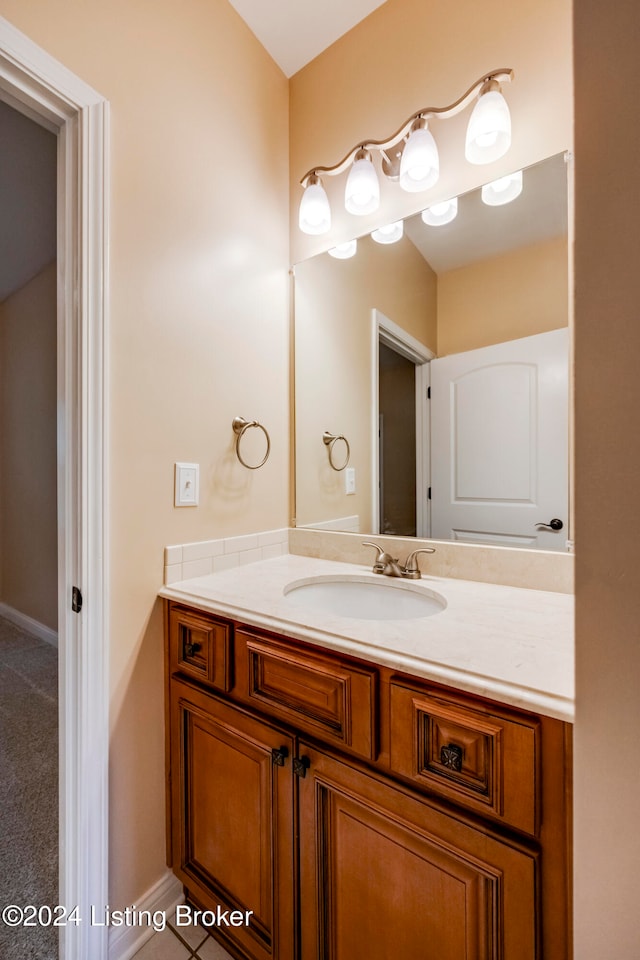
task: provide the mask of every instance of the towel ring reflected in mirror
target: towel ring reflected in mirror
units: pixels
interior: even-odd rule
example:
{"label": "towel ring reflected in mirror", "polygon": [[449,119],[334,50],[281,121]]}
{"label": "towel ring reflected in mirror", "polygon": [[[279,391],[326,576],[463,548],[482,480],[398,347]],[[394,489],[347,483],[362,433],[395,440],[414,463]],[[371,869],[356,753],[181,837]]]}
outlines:
{"label": "towel ring reflected in mirror", "polygon": [[[330,465],[335,471],[339,472],[345,469],[349,463],[350,455],[350,446],[344,435],[332,435],[329,431],[325,431],[322,438],[324,443],[328,449],[328,456]],[[334,446],[339,441],[343,441],[346,449],[346,456],[342,465],[338,466],[334,461]]]}
{"label": "towel ring reflected in mirror", "polygon": [[[260,468],[267,460],[270,454],[270,438],[267,430],[262,424],[255,420],[248,421],[242,417],[235,417],[232,422],[232,428],[236,436],[235,449],[238,459],[242,465],[248,469],[254,470]],[[265,454],[262,460],[256,464],[250,464],[246,462],[241,453],[240,448],[240,442],[246,431],[251,428],[256,428],[263,431],[267,445]]]}

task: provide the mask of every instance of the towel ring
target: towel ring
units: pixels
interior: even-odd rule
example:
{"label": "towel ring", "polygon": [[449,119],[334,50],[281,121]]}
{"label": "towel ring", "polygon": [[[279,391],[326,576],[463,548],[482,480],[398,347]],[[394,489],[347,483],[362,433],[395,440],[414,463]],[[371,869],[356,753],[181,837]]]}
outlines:
{"label": "towel ring", "polygon": [[[235,450],[240,463],[248,469],[254,470],[259,468],[264,465],[270,454],[270,437],[265,427],[256,420],[248,421],[242,417],[235,417],[232,422],[232,428],[236,436]],[[250,428],[255,428],[262,430],[265,436],[267,445],[266,453],[261,461],[254,465],[247,463],[243,458],[240,451],[240,442],[245,432]]]}
{"label": "towel ring", "polygon": [[[336,471],[339,472],[345,469],[349,462],[350,456],[350,446],[344,435],[334,435],[327,431],[325,431],[322,438],[324,443],[328,448],[328,454],[330,466]],[[333,459],[333,450],[335,443],[340,440],[343,441],[346,447],[346,457],[343,464],[340,466],[336,466]]]}

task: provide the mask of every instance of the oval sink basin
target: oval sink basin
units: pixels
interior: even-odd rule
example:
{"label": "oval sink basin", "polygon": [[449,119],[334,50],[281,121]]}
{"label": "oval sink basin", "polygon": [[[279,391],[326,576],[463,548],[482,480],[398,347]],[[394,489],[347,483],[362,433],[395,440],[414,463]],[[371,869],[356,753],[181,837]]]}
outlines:
{"label": "oval sink basin", "polygon": [[353,576],[322,576],[292,582],[284,590],[286,598],[299,605],[321,610],[340,617],[374,620],[396,620],[426,618],[440,612],[446,608],[446,600],[439,594],[425,587],[418,588],[401,581],[380,577],[376,579]]}

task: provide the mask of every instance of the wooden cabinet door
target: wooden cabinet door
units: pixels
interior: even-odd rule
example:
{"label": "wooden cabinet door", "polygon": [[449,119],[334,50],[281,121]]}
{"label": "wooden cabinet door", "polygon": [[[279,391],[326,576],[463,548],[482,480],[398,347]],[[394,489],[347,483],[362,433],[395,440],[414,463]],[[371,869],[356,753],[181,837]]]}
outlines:
{"label": "wooden cabinet door", "polygon": [[390,960],[535,960],[538,956],[536,928],[536,855],[523,845],[512,845],[447,814],[377,775],[352,768],[301,743],[299,751],[311,761],[305,777],[300,780],[300,858],[301,960]]}
{"label": "wooden cabinet door", "polygon": [[173,868],[199,906],[209,910],[253,911],[248,926],[233,927],[219,924],[219,936],[255,960],[294,960],[294,873],[293,778],[290,765],[294,745],[290,734],[174,680],[171,698],[171,755],[172,762]]}

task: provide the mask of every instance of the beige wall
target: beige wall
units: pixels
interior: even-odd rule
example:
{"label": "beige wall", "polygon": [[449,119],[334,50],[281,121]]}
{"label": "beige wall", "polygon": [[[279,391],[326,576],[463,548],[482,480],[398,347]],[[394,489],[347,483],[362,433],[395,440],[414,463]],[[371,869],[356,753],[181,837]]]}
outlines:
{"label": "beige wall", "polygon": [[[520,0],[507,6],[502,0],[487,0],[479,6],[474,0],[460,0],[454,4],[406,0],[389,0],[291,79],[291,210],[293,263],[379,225],[420,210],[429,203],[471,190],[492,177],[527,166],[572,146],[571,0]],[[299,180],[312,166],[336,164],[358,140],[381,139],[393,132],[406,117],[423,107],[451,104],[483,74],[498,67],[512,67],[515,72],[514,82],[505,92],[513,113],[513,145],[506,157],[489,167],[467,165],[463,155],[464,136],[469,110],[449,121],[434,121],[434,132],[440,149],[441,175],[437,186],[427,193],[408,195],[395,184],[384,183],[381,210],[370,217],[353,217],[343,212],[344,175],[324,180],[332,201],[333,227],[330,236],[311,238],[299,233],[296,220],[301,192]]]}
{"label": "beige wall", "polygon": [[[287,81],[226,0],[193,0],[185,6],[166,0],[113,0],[0,0],[0,13],[104,96],[111,104],[110,466],[111,628],[111,906],[135,903],[158,879],[164,867],[163,656],[161,611],[155,596],[162,579],[164,545],[284,526],[288,519],[288,374],[287,351],[288,295],[287,145],[288,93]],[[235,414],[262,420],[272,434],[272,454],[264,469],[249,473],[234,460],[231,422]],[[201,463],[200,507],[173,508],[173,464],[177,459]]]}
{"label": "beige wall", "polygon": [[614,10],[597,0],[580,0],[575,7],[576,137],[575,330],[576,390],[576,495],[577,703],[575,735],[575,860],[576,960],[636,960],[640,952],[640,912],[638,908],[640,849],[638,810],[640,803],[640,597],[638,565],[640,534],[638,495],[640,472],[640,377],[637,364],[640,347],[640,271],[638,267],[638,215],[640,187],[637,171],[640,131],[637,121],[637,93],[640,83],[638,50],[639,6],[630,0],[616,4]]}
{"label": "beige wall", "polygon": [[[359,515],[361,530],[371,530],[372,490],[372,309],[377,309],[435,352],[436,330],[436,276],[409,240],[405,238],[396,244],[383,246],[366,237],[360,240],[355,258],[339,261],[325,254],[299,264],[295,267],[296,471],[296,523],[300,525]],[[351,446],[350,466],[356,469],[356,495],[345,495],[345,474],[331,469],[321,435],[325,430],[346,436]],[[336,444],[336,460],[342,457]]]}
{"label": "beige wall", "polygon": [[56,470],[56,265],[52,263],[0,305],[0,491],[0,601],[53,630],[57,630],[57,531]]}
{"label": "beige wall", "polygon": [[568,322],[568,254],[566,237],[552,240],[511,251],[506,254],[443,273],[438,275],[438,356],[478,348],[540,333],[566,326]]}

